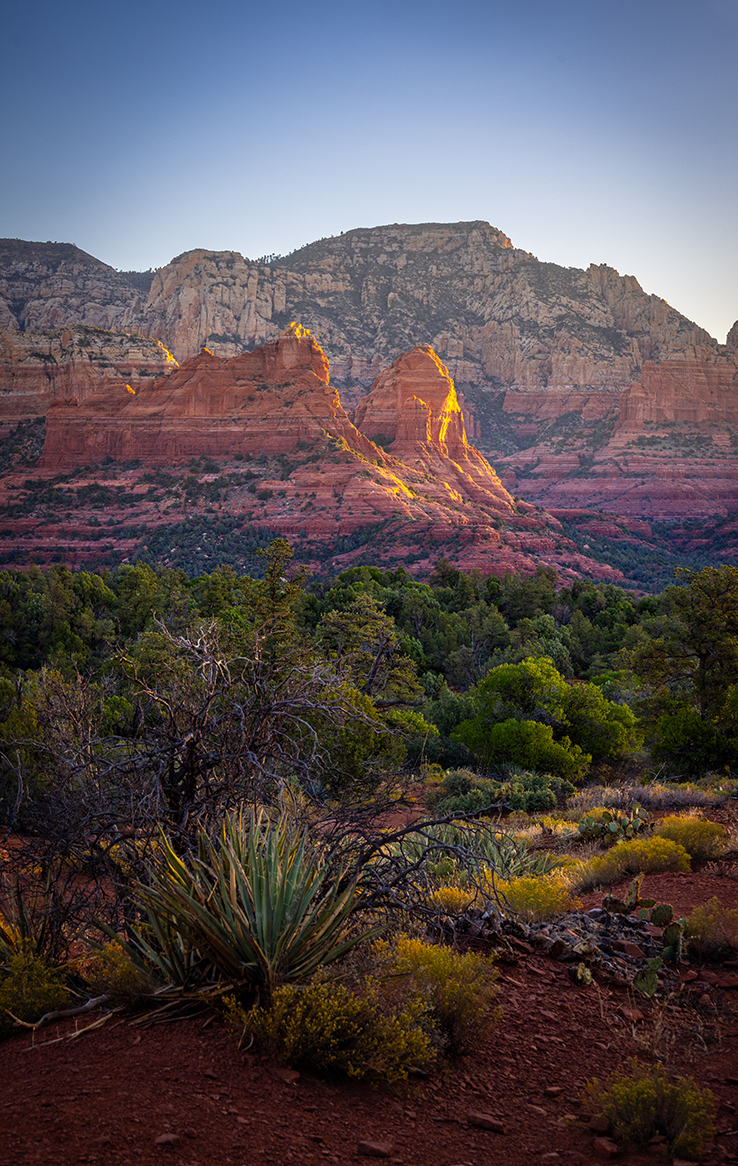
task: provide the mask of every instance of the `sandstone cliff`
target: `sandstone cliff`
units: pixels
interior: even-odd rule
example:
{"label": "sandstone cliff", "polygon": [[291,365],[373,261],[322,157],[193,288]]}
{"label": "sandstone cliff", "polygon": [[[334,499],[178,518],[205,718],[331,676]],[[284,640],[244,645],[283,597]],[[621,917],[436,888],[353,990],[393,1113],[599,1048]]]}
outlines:
{"label": "sandstone cliff", "polygon": [[302,442],[313,443],[325,433],[340,439],[348,438],[364,455],[377,452],[368,440],[360,436],[342,408],[336,390],[329,385],[328,361],[307,330],[294,323],[273,343],[227,361],[206,349],[173,370],[131,392],[131,385],[119,385],[91,397],[54,402],[47,417],[47,434],[42,463],[45,467],[74,465],[110,457],[120,461],[138,457],[152,463],[173,463],[200,456],[290,453]]}
{"label": "sandstone cliff", "polygon": [[[230,465],[228,512],[325,552],[360,530],[374,530],[371,546],[378,559],[409,555],[429,566],[443,553],[470,568],[531,570],[542,561],[568,574],[582,568],[608,577],[608,569],[578,556],[572,543],[562,537],[559,522],[508,495],[492,467],[467,441],[453,382],[443,364],[429,347],[400,356],[391,369],[379,377],[354,426],[330,383],[324,352],[305,328],[291,323],[276,341],[228,360],[205,351],[133,393],[118,389],[96,393],[82,401],[54,402],[49,411],[41,473],[103,460],[126,463],[134,459],[171,469],[194,458],[224,458]],[[160,512],[146,519],[144,509],[136,520],[161,523]],[[383,425],[382,447],[371,439]]]}
{"label": "sandstone cliff", "polygon": [[[249,261],[236,252],[189,251],[157,272],[146,295],[147,277],[119,274],[69,245],[36,245],[7,241],[1,249],[0,316],[10,328],[44,327],[78,321],[144,334],[162,341],[179,360],[187,361],[205,347],[224,359],[276,340],[290,319],[300,318],[321,339],[344,405],[357,405],[381,372],[407,350],[430,345],[457,384],[467,430],[519,495],[544,504],[619,507],[627,513],[679,514],[686,499],[694,514],[734,506],[731,412],[709,394],[729,397],[738,360],[738,323],[724,348],[658,297],[644,294],[636,279],[600,264],[585,271],[541,262],[485,222],[399,225],[356,230],[317,242],[268,263]],[[676,402],[663,458],[653,458],[639,440],[654,438],[660,395]],[[689,426],[712,426],[710,442]],[[405,421],[413,430],[423,423],[422,411]]]}
{"label": "sandstone cliff", "polygon": [[109,332],[102,329],[77,325],[69,328],[40,331],[0,331],[0,408],[4,423],[45,415],[53,400],[75,398],[82,402],[93,394],[110,389],[138,391],[142,384],[176,367],[176,361],[160,342],[139,336]]}
{"label": "sandstone cliff", "polygon": [[0,331],[34,331],[64,328],[78,323],[108,330],[136,331],[135,322],[142,312],[153,275],[141,273],[120,273],[71,244],[61,243],[32,243],[14,239],[0,239]]}
{"label": "sandstone cliff", "polygon": [[588,425],[575,413],[568,426],[559,424],[529,449],[497,461],[505,485],[546,508],[593,507],[618,514],[670,519],[727,515],[738,512],[738,360],[728,347],[722,353],[701,359],[665,359],[660,363],[645,361],[639,378],[619,396],[618,409],[603,425]]}

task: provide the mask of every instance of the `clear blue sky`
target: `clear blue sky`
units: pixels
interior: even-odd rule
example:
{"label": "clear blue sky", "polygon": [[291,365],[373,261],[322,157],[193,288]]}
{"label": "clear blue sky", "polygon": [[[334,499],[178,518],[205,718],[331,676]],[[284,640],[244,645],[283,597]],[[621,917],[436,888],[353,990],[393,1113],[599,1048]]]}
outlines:
{"label": "clear blue sky", "polygon": [[397,222],[488,220],[537,257],[575,267],[603,261],[637,279],[722,340],[738,314],[738,0],[316,0],[311,4],[242,0],[52,0],[5,3],[0,30],[0,235],[72,242],[119,269],[147,269],[193,247],[237,250],[254,259],[355,227]]}

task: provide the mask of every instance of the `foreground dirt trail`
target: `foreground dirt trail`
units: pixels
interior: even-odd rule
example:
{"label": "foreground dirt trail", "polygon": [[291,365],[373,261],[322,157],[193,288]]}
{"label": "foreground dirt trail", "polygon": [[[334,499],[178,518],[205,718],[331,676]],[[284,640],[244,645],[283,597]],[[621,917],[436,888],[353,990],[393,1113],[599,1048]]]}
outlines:
{"label": "foreground dirt trail", "polygon": [[[520,963],[501,966],[499,1001],[504,1015],[476,1056],[466,1058],[453,1071],[396,1089],[373,1090],[287,1074],[241,1052],[216,1023],[204,1030],[198,1019],[143,1030],[115,1021],[69,1042],[41,1043],[75,1031],[71,1022],[38,1033],[35,1048],[28,1033],[0,1045],[0,1165],[98,1163],[132,1166],[165,1161],[184,1166],[248,1166],[252,1163],[346,1163],[368,1160],[357,1150],[360,1142],[380,1143],[389,1150],[389,1161],[406,1166],[503,1166],[527,1162],[595,1163],[594,1134],[581,1125],[580,1089],[587,1077],[607,1075],[632,1054],[671,1054],[670,1066],[708,1084],[722,1104],[717,1127],[724,1135],[704,1160],[708,1164],[738,1159],[738,1138],[730,1133],[738,1121],[738,992],[715,993],[720,999],[667,1014],[664,1004],[637,1003],[621,988],[573,986],[566,967],[538,956],[523,956]],[[502,1122],[504,1134],[470,1124],[470,1114],[488,1114]],[[629,1164],[654,1162],[651,1155],[629,1155]],[[680,994],[695,999],[692,984]]]}

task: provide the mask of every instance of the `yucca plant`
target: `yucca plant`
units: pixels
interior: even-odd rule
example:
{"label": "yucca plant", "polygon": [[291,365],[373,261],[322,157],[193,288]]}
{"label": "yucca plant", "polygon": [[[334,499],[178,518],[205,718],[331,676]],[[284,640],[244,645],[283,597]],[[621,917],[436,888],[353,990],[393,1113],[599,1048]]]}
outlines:
{"label": "yucca plant", "polygon": [[410,835],[392,848],[393,853],[401,856],[409,865],[425,860],[431,873],[442,877],[457,873],[466,867],[474,871],[491,868],[498,877],[507,879],[527,874],[545,874],[552,868],[555,860],[550,854],[543,852],[531,852],[523,842],[518,842],[508,833],[476,823],[445,823],[432,826],[416,835]]}
{"label": "yucca plant", "polygon": [[338,958],[374,931],[347,934],[348,920],[356,901],[356,881],[347,870],[329,866],[327,850],[285,814],[273,823],[262,810],[247,817],[238,815],[227,818],[216,838],[200,832],[197,856],[185,863],[165,837],[161,856],[150,869],[150,886],[139,885],[137,898],[146,910],[159,947],[166,943],[169,963],[175,935],[179,938],[179,955],[195,952],[235,988],[257,987],[267,1002],[278,984],[308,979],[320,967]]}
{"label": "yucca plant", "polygon": [[44,886],[23,893],[19,876],[16,874],[13,879],[3,879],[2,896],[6,905],[0,905],[0,962],[8,965],[15,956],[23,955],[51,963],[59,962],[63,940],[53,907],[52,874],[47,875]]}

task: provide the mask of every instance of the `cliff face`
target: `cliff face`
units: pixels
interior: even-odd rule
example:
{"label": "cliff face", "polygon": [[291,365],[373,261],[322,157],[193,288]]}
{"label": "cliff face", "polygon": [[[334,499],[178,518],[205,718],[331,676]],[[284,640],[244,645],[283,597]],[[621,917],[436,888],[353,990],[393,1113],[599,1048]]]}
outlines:
{"label": "cliff face", "polygon": [[45,415],[52,401],[73,398],[83,401],[95,393],[113,389],[125,392],[128,385],[135,392],[148,381],[177,366],[175,360],[160,342],[143,337],[78,326],[38,332],[0,331],[0,403],[4,423]]}
{"label": "cliff face", "polygon": [[[275,342],[228,360],[205,351],[133,393],[117,388],[89,396],[86,400],[55,402],[49,410],[41,473],[102,461],[175,467],[204,455],[230,464],[229,512],[295,540],[325,548],[368,528],[377,532],[371,543],[379,560],[410,554],[428,566],[444,553],[468,567],[529,570],[542,561],[572,575],[579,563],[604,577],[618,578],[617,573],[578,556],[572,543],[562,537],[558,521],[510,498],[492,467],[467,441],[453,382],[443,364],[430,348],[417,349],[399,358],[377,381],[354,426],[330,383],[326,356],[307,330],[292,323]],[[389,450],[373,443],[381,423]],[[162,522],[158,516],[135,515],[138,522]],[[34,526],[33,537],[40,537],[42,527]]]}
{"label": "cliff face", "polygon": [[[357,230],[312,244],[268,264],[249,261],[236,252],[188,251],[151,277],[119,274],[69,245],[0,244],[0,321],[15,331],[80,321],[162,340],[178,359],[187,362],[204,347],[223,360],[275,341],[292,318],[300,318],[321,340],[344,405],[357,407],[357,420],[367,435],[397,441],[400,431],[414,434],[433,420],[435,406],[420,393],[410,392],[406,414],[389,433],[381,394],[398,390],[376,379],[404,352],[431,347],[457,385],[466,429],[519,495],[547,505],[620,507],[623,513],[681,514],[685,499],[696,513],[710,512],[711,497],[729,509],[735,506],[731,395],[738,366],[738,323],[723,347],[656,296],[645,295],[636,280],[602,264],[581,270],[540,262],[485,222],[388,226]],[[659,476],[650,494],[639,489],[642,476]],[[662,458],[643,440],[667,440]],[[373,404],[360,401],[372,385]]]}
{"label": "cliff face", "polygon": [[700,360],[694,358],[645,361],[639,378],[618,397],[618,410],[602,424],[588,425],[576,414],[568,430],[561,425],[530,449],[497,461],[504,484],[545,508],[592,507],[618,514],[668,519],[723,516],[738,512],[738,364],[734,350],[725,348],[720,354]]}
{"label": "cliff face", "polygon": [[19,240],[0,239],[0,331],[35,331],[64,328],[77,324],[116,331],[136,331],[134,324],[142,312],[152,277],[137,273],[120,273],[71,244],[31,243]]}
{"label": "cliff face", "polygon": [[356,427],[399,459],[434,478],[445,488],[450,477],[466,497],[478,497],[497,492],[501,484],[496,473],[479,451],[468,443],[462,410],[448,369],[428,345],[402,355],[376,379],[368,396],[362,399],[355,412]]}
{"label": "cliff face", "polygon": [[604,265],[583,271],[541,262],[513,246],[507,236],[483,222],[449,224],[398,225],[353,231],[309,245],[270,265],[254,264],[235,252],[190,251],[156,273],[142,321],[148,334],[159,336],[179,358],[191,355],[204,345],[226,356],[274,337],[290,316],[298,315],[324,342],[336,382],[347,390],[362,390],[401,352],[423,343],[433,346],[459,384],[503,389],[625,389],[645,361],[680,352],[695,354],[716,350],[715,341],[657,297],[645,295],[633,277],[622,277]]}
{"label": "cliff face", "polygon": [[357,230],[309,245],[269,264],[251,262],[236,252],[189,251],[155,273],[147,296],[129,282],[133,277],[116,272],[69,245],[0,243],[0,299],[18,328],[54,327],[76,322],[143,333],[160,339],[181,362],[208,346],[216,355],[231,356],[276,338],[290,319],[298,318],[322,339],[336,382],[345,390],[361,393],[401,353],[418,345],[432,345],[458,384],[510,391],[622,389],[636,379],[644,360],[659,360],[682,353],[698,358],[717,349],[715,341],[657,297],[644,294],[634,277],[622,277],[606,266],[592,266],[586,271],[544,263],[514,247],[504,234],[484,222],[448,224],[398,225]]}
{"label": "cliff face", "polygon": [[293,323],[274,343],[227,361],[206,350],[132,393],[130,385],[119,385],[90,397],[56,402],[49,411],[42,466],[71,466],[108,457],[123,461],[136,457],[152,463],[175,463],[192,457],[290,453],[302,442],[314,443],[325,431],[338,438],[349,438],[363,452],[377,454],[370,442],[358,434],[340,404],[337,392],[328,384],[328,363],[321,349],[306,330]]}

